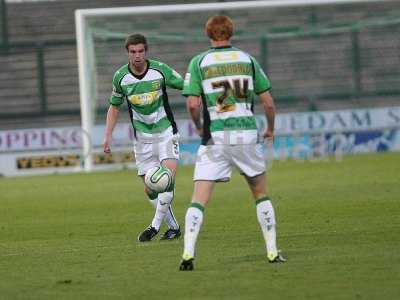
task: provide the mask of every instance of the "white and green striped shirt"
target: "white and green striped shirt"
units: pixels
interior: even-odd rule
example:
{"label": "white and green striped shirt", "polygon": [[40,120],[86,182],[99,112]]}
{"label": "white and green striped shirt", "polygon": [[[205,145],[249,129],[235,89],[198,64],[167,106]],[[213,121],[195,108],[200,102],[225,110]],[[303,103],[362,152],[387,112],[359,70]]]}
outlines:
{"label": "white and green striped shirt", "polygon": [[239,49],[229,46],[225,47],[212,48],[208,51],[195,56],[191,61],[184,82],[183,95],[187,96],[192,95],[202,97],[203,105],[204,136],[202,143],[207,144],[212,137],[212,143],[217,144],[249,144],[257,142],[257,131],[256,120],[253,113],[253,109],[255,96],[271,89],[270,82],[256,60],[252,57]]}
{"label": "white and green striped shirt", "polygon": [[145,141],[157,140],[164,136],[169,136],[178,132],[168,100],[168,96],[166,90],[166,86],[176,89],[182,89],[183,85],[183,80],[180,74],[165,64],[154,60],[148,60],[147,69],[144,74],[139,76],[134,74],[130,69],[128,64],[121,67],[115,74],[113,78],[113,91],[109,101],[111,105],[119,106],[127,100],[131,120],[137,139]]}

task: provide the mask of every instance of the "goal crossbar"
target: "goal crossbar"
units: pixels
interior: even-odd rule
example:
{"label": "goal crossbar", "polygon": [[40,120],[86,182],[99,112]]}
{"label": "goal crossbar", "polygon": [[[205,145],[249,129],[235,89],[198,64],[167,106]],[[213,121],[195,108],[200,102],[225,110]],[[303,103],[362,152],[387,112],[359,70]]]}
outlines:
{"label": "goal crossbar", "polygon": [[100,16],[104,17],[111,16],[116,16],[144,14],[159,13],[159,12],[168,13],[177,13],[195,11],[208,11],[225,9],[234,10],[271,7],[292,7],[308,5],[314,5],[318,6],[325,5],[353,3],[382,2],[389,1],[387,0],[262,0],[257,1],[244,1],[228,2],[208,3],[186,4],[156,5],[131,7],[104,8],[90,9],[80,9],[76,10],[76,15],[83,15],[87,17],[96,16]]}

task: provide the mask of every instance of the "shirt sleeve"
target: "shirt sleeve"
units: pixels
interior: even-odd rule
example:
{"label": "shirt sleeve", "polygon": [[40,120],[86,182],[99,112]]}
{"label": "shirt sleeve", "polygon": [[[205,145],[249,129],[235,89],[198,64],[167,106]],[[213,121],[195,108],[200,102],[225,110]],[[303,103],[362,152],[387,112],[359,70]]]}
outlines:
{"label": "shirt sleeve", "polygon": [[112,86],[112,91],[109,101],[110,104],[115,106],[119,106],[124,103],[124,96],[120,83],[121,76],[120,78],[118,71],[113,77]]}
{"label": "shirt sleeve", "polygon": [[267,76],[262,69],[256,59],[252,58],[252,62],[254,67],[254,91],[257,95],[267,91],[271,89],[271,85],[270,81]]}
{"label": "shirt sleeve", "polygon": [[191,95],[196,96],[200,96],[202,92],[202,87],[201,83],[200,70],[198,64],[198,57],[194,57],[196,58],[193,58],[189,65],[188,70],[185,76],[184,84],[182,94],[185,96],[189,96]]}
{"label": "shirt sleeve", "polygon": [[176,71],[167,65],[165,64],[163,64],[163,71],[165,78],[165,83],[168,87],[176,89],[182,90],[183,86],[183,79],[181,75]]}

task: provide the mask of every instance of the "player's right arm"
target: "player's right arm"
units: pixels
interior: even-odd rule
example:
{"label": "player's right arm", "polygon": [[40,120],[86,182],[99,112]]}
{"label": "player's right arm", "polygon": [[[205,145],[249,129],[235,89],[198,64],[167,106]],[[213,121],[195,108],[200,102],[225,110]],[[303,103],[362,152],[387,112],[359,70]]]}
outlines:
{"label": "player's right arm", "polygon": [[111,151],[111,146],[112,134],[118,119],[119,112],[119,108],[118,106],[110,105],[110,106],[107,113],[105,135],[103,143],[103,149],[104,153],[110,153]]}
{"label": "player's right arm", "polygon": [[118,119],[120,105],[124,102],[124,97],[122,89],[120,85],[120,73],[117,71],[114,76],[112,84],[113,86],[113,90],[111,96],[109,100],[110,104],[109,108],[107,112],[105,134],[103,144],[103,149],[104,153],[111,153],[111,146],[112,134]]}
{"label": "player's right arm", "polygon": [[202,136],[203,134],[203,130],[201,120],[201,114],[202,104],[201,95],[202,91],[200,71],[199,69],[198,62],[199,56],[193,58],[189,65],[188,70],[185,77],[183,89],[182,94],[187,97],[186,105],[187,109],[196,128],[199,135]]}
{"label": "player's right arm", "polygon": [[199,96],[195,96],[191,95],[192,96],[188,96],[186,104],[187,108],[187,109],[196,128],[198,134],[201,138],[203,135],[203,129],[201,121],[201,99]]}

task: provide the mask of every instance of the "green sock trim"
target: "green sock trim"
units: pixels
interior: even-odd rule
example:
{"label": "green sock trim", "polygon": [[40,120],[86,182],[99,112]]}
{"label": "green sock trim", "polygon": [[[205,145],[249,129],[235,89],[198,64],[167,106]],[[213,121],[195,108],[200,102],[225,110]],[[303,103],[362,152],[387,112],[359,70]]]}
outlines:
{"label": "green sock trim", "polygon": [[255,201],[256,206],[257,205],[262,202],[271,200],[268,196],[264,196],[260,198]]}
{"label": "green sock trim", "polygon": [[190,207],[194,207],[198,209],[202,212],[204,212],[204,208],[205,210],[204,206],[199,203],[195,202],[196,203],[191,203]]}
{"label": "green sock trim", "polygon": [[158,197],[158,193],[154,191],[151,191],[148,193],[147,194],[150,199],[150,200],[154,200]]}

